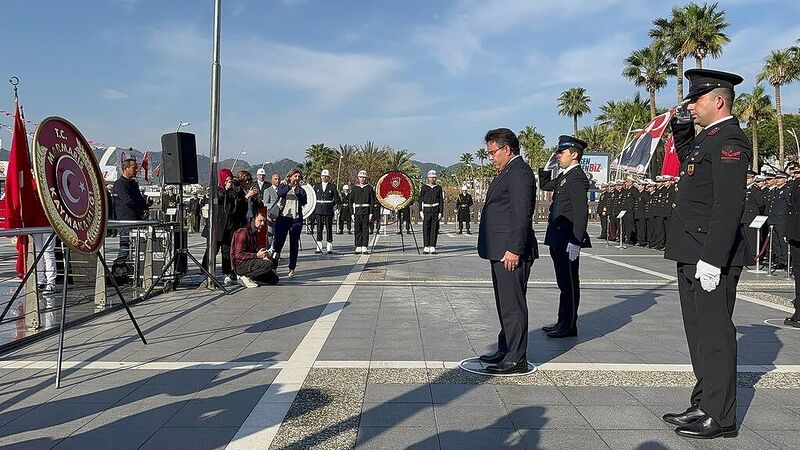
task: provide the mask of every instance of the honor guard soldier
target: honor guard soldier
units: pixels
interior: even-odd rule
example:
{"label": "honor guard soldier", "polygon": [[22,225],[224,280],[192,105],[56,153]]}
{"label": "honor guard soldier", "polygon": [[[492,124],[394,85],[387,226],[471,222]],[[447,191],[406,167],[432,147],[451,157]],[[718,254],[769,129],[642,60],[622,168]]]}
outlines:
{"label": "honor guard soldier", "polygon": [[[800,257],[800,166],[796,163],[792,163],[787,169],[791,176],[791,180],[786,184],[789,191],[789,214],[786,231],[786,236],[789,247],[790,255],[793,262],[793,268],[800,267],[797,262]],[[785,318],[784,324],[796,328],[800,328],[800,274],[793,270],[794,276],[795,297],[793,301],[794,311],[793,315]]]}
{"label": "honor guard soldier", "polygon": [[427,174],[427,183],[421,187],[420,194],[420,216],[423,221],[423,234],[424,248],[423,253],[436,254],[436,249],[439,227],[439,221],[442,216],[444,201],[442,187],[436,184],[437,174],[435,170],[429,170]]}
{"label": "honor guard soldier", "polygon": [[608,215],[608,206],[610,194],[609,184],[601,187],[602,191],[599,196],[597,203],[596,210],[601,227],[601,232],[597,239],[607,239]]}
{"label": "honor guard soldier", "polygon": [[456,210],[459,230],[458,229],[458,234],[462,234],[463,230],[463,225],[466,224],[466,233],[470,236],[471,209],[473,202],[472,196],[467,191],[467,187],[462,185],[461,192],[457,199],[456,206],[457,206]]}
{"label": "honor guard soldier", "polygon": [[352,234],[351,226],[352,226],[352,216],[353,214],[352,199],[349,186],[345,184],[342,189],[341,200],[339,204],[339,211],[338,230],[337,234],[341,235],[344,231],[344,225],[347,224],[347,230],[348,234]]}
{"label": "honor guard soldier", "polygon": [[[314,213],[316,218],[317,230],[316,236],[317,246],[315,253],[322,253],[323,250],[329,253],[333,253],[333,248],[332,244],[333,238],[333,221],[334,211],[341,201],[338,190],[335,184],[330,182],[330,172],[326,169],[321,171],[321,182],[316,184],[314,188],[316,196],[316,205]],[[326,230],[326,240],[323,246],[322,237],[324,227]]]}
{"label": "honor guard soldier", "polygon": [[551,179],[551,171],[539,170],[540,189],[553,192],[544,244],[550,246],[550,253],[554,266],[557,284],[560,290],[558,317],[557,323],[543,328],[548,337],[555,338],[573,337],[577,335],[577,315],[580,299],[579,258],[581,248],[590,248],[591,244],[587,231],[588,215],[588,200],[587,195],[589,184],[587,177],[579,163],[587,146],[585,142],[571,136],[561,135],[557,147],[558,163],[562,171],[555,179]]}
{"label": "honor guard soldier", "polygon": [[619,221],[617,217],[621,210],[621,200],[622,181],[614,181],[609,201],[609,213],[608,236],[608,240],[615,241],[618,239],[619,225]]}
{"label": "honor guard soldier", "polygon": [[650,195],[646,188],[647,185],[645,181],[641,181],[636,184],[637,193],[634,208],[634,216],[636,241],[636,245],[641,246],[647,246],[647,221],[649,210],[648,204]]}
{"label": "honor guard soldier", "polygon": [[[684,412],[663,415],[664,422],[677,426],[676,433],[684,437],[699,438],[733,437],[738,433],[736,419],[737,351],[736,328],[732,320],[738,283],[746,257],[746,243],[739,227],[746,195],[746,173],[751,164],[752,152],[748,139],[731,113],[735,86],[743,81],[738,75],[707,69],[691,69],[685,72],[691,85],[684,105],[671,121],[681,173],[667,236],[665,258],[676,261],[679,294],[684,326],[694,373],[697,381],[690,398],[690,407]],[[695,125],[703,128],[696,136]]]}
{"label": "honor guard soldier", "polygon": [[367,178],[367,173],[364,169],[358,172],[358,183],[352,188],[353,216],[354,227],[355,253],[369,254],[369,224],[372,219],[372,206],[375,196],[374,190],[371,186],[366,184]]}
{"label": "honor guard soldier", "polygon": [[774,187],[772,190],[771,201],[766,215],[768,216],[767,223],[771,229],[771,244],[773,262],[776,262],[771,268],[775,270],[781,270],[786,269],[787,259],[787,246],[784,238],[789,208],[788,190],[785,185],[788,177],[785,173],[780,172],[775,175]]}
{"label": "honor guard soldier", "polygon": [[760,250],[760,244],[757,240],[757,230],[749,227],[756,216],[763,214],[765,205],[764,195],[760,188],[755,183],[756,172],[752,171],[748,171],[747,176],[747,188],[744,209],[741,221],[740,221],[743,234],[745,235],[748,245],[748,253],[746,257],[747,265],[753,263]]}

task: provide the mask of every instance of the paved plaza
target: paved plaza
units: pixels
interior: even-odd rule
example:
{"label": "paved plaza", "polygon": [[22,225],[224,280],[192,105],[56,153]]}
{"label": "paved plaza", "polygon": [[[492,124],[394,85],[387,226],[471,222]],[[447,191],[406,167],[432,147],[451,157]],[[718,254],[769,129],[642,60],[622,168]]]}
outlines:
{"label": "paved plaza", "polygon": [[[532,375],[493,379],[460,371],[457,362],[491,350],[499,328],[488,263],[476,257],[476,235],[452,235],[452,225],[440,236],[439,255],[417,255],[410,235],[404,235],[405,253],[398,235],[381,236],[372,255],[351,255],[352,236],[337,236],[338,254],[314,256],[311,238],[305,233],[297,276],[272,287],[236,289],[229,295],[191,287],[152,298],[132,308],[149,342],[143,346],[123,311],[116,311],[67,331],[62,389],[54,389],[57,338],[51,337],[0,357],[0,447],[12,449],[157,449],[264,448],[573,449],[796,448],[800,435],[800,330],[776,327],[788,313],[794,288],[785,271],[774,276],[744,273],[734,318],[738,331],[740,437],[697,442],[680,438],[659,417],[666,412],[686,409],[693,380],[680,314],[674,263],[664,260],[660,252],[639,248],[620,249],[598,241],[581,256],[582,295],[577,338],[550,340],[538,328],[555,320],[558,294],[547,247],[540,246],[541,257],[533,266],[528,294],[530,314],[529,359],[540,367]],[[537,224],[537,236],[542,240],[544,226]]]}

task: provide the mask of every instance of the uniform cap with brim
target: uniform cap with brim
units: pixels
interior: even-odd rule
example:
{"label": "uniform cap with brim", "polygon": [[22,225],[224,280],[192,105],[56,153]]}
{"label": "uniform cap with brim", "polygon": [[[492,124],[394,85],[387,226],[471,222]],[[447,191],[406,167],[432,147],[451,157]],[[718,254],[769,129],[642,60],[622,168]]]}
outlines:
{"label": "uniform cap with brim", "polygon": [[325,169],[323,171],[322,169],[321,176],[330,176],[330,174],[329,170]]}
{"label": "uniform cap with brim", "polygon": [[266,173],[265,169],[261,168],[260,167],[257,171],[257,175],[266,175]]}
{"label": "uniform cap with brim", "polygon": [[360,170],[362,171],[359,171],[357,176],[360,177],[367,177],[367,172],[364,170]]}
{"label": "uniform cap with brim", "polygon": [[727,88],[733,90],[736,85],[742,83],[743,78],[736,74],[710,69],[690,69],[685,72],[685,76],[689,81],[689,91],[684,98],[684,100],[695,98],[717,88]]}
{"label": "uniform cap with brim", "polygon": [[578,151],[582,151],[589,147],[587,143],[575,137],[567,135],[561,135],[558,139],[558,144],[556,147],[555,152],[557,153],[563,150],[573,148]]}
{"label": "uniform cap with brim", "polygon": [[345,184],[342,189],[346,191],[348,191],[350,189],[349,185]]}
{"label": "uniform cap with brim", "polygon": [[461,191],[467,191],[467,187],[466,186],[462,186],[461,189]]}
{"label": "uniform cap with brim", "polygon": [[429,170],[427,173],[427,177],[437,177],[437,172],[434,170]]}
{"label": "uniform cap with brim", "polygon": [[780,172],[782,173],[777,173],[775,176],[775,178],[785,179],[789,177],[788,176],[786,173]]}
{"label": "uniform cap with brim", "polygon": [[747,172],[747,176],[750,177],[752,176],[753,177],[757,176],[757,174],[756,172],[752,170],[748,170]]}

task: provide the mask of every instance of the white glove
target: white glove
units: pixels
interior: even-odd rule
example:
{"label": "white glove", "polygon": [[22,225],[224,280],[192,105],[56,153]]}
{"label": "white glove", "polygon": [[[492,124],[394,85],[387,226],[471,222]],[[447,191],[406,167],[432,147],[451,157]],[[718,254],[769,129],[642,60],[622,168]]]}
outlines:
{"label": "white glove", "polygon": [[442,219],[442,215],[440,212],[438,215],[438,219],[440,220]]}
{"label": "white glove", "polygon": [[374,215],[370,214],[369,215],[368,221],[371,222],[372,222],[373,218],[373,216]]}
{"label": "white glove", "polygon": [[568,243],[567,248],[567,252],[569,256],[569,260],[571,261],[575,261],[578,257],[580,253],[580,248],[579,246],[572,243]]}
{"label": "white glove", "polygon": [[695,278],[699,279],[704,290],[708,292],[715,290],[719,283],[721,271],[721,269],[711,265],[701,260],[699,260],[697,264]]}
{"label": "white glove", "polygon": [[421,210],[419,214],[421,219],[424,219],[424,214]]}
{"label": "white glove", "polygon": [[355,222],[355,216],[353,215],[351,215],[351,218],[352,222]]}

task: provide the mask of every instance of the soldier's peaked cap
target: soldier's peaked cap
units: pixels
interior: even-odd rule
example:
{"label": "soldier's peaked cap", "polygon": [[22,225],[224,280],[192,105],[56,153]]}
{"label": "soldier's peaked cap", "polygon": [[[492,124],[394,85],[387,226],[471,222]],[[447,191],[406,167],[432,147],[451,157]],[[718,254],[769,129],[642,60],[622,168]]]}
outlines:
{"label": "soldier's peaked cap", "polygon": [[565,149],[574,148],[579,151],[583,151],[588,147],[587,143],[575,137],[567,135],[561,135],[558,140],[558,144],[555,152],[559,152]]}
{"label": "soldier's peaked cap", "polygon": [[689,81],[690,86],[689,91],[684,98],[686,100],[697,97],[717,88],[727,88],[733,90],[736,85],[742,83],[743,78],[736,74],[710,69],[690,69],[685,72],[685,76]]}

